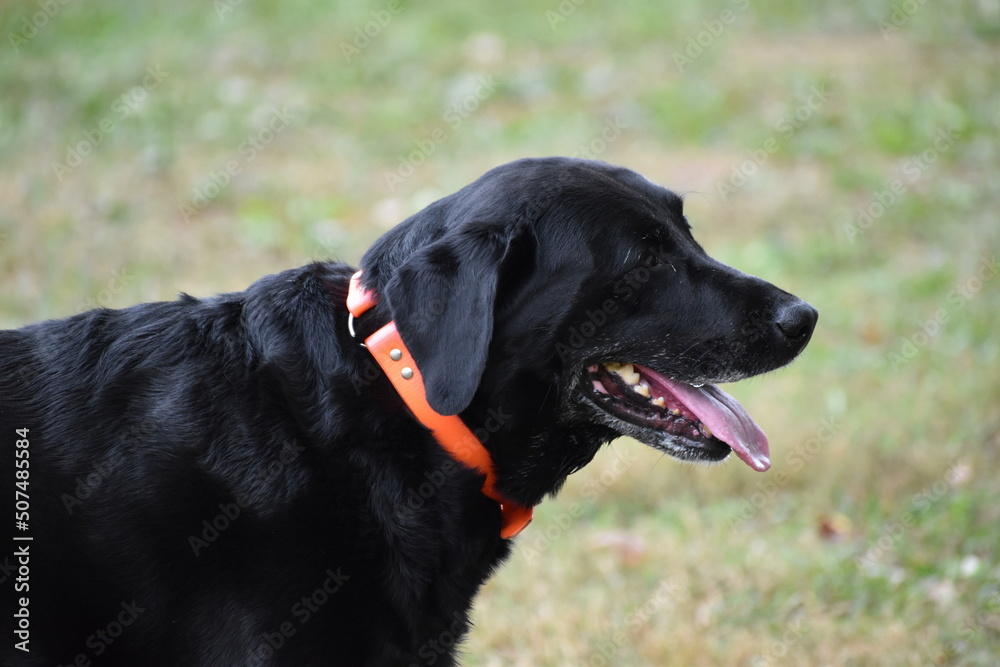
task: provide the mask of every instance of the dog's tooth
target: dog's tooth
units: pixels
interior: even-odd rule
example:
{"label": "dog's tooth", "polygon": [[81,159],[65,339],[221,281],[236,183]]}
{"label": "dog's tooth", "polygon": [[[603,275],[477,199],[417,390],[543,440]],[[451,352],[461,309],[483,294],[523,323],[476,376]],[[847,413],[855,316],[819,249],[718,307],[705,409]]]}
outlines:
{"label": "dog's tooth", "polygon": [[635,372],[632,364],[624,364],[618,372],[619,375],[627,385],[634,386],[638,384],[641,378],[640,373]]}
{"label": "dog's tooth", "polygon": [[621,364],[616,362],[607,362],[603,364],[604,368],[610,372],[617,372],[621,368]]}
{"label": "dog's tooth", "polygon": [[666,405],[665,400],[661,395],[651,400],[651,403],[656,406],[664,409]]}
{"label": "dog's tooth", "polygon": [[699,428],[702,432],[707,438],[712,438],[713,434],[707,425],[703,423],[699,423]]}
{"label": "dog's tooth", "polygon": [[635,385],[633,389],[636,393],[647,398],[651,397],[650,389],[647,383],[642,380],[639,384]]}
{"label": "dog's tooth", "polygon": [[676,417],[681,416],[681,411],[678,409],[674,409],[669,411],[671,415]]}

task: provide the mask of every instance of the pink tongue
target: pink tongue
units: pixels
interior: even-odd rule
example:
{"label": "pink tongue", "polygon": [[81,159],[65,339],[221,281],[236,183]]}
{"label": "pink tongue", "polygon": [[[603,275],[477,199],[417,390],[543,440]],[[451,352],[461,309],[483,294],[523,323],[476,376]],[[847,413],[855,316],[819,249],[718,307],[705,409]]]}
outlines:
{"label": "pink tongue", "polygon": [[[657,381],[671,392],[703,423],[708,426],[714,436],[729,445],[739,458],[756,471],[765,471],[770,468],[769,449],[767,437],[736,399],[714,385],[707,385],[696,387],[675,381],[653,372]],[[643,375],[650,373],[649,369],[643,368]]]}

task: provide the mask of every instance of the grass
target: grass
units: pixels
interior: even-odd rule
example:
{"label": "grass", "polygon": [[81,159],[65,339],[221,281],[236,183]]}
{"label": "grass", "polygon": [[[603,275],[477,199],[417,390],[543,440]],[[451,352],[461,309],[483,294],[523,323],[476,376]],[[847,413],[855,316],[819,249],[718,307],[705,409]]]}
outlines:
{"label": "grass", "polygon": [[[0,20],[6,40],[0,82],[0,326],[11,327],[92,308],[241,289],[261,275],[329,256],[354,261],[385,228],[499,163],[524,155],[583,154],[627,165],[683,193],[698,237],[715,256],[806,298],[821,310],[819,330],[803,357],[789,368],[730,387],[771,436],[775,467],[761,476],[736,463],[706,468],[678,464],[629,441],[618,441],[541,508],[510,561],[478,599],[465,665],[993,665],[1000,640],[1000,482],[995,474],[1000,438],[997,250],[1000,246],[1000,189],[994,176],[1000,155],[1000,13],[994,3],[923,4],[845,3],[618,3],[613,10],[590,4],[515,2],[485,8],[458,2],[349,5],[325,3],[131,3],[109,0],[97,6],[69,3],[13,48],[39,6],[9,7]],[[281,130],[265,131],[277,112],[288,118]],[[56,169],[84,149],[78,166]],[[677,65],[692,43],[702,51]]]}

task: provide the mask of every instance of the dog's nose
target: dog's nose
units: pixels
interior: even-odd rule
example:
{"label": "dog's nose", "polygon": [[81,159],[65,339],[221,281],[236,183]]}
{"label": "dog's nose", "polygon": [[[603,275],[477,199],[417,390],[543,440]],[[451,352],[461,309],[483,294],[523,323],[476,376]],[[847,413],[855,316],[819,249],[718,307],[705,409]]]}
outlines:
{"label": "dog's nose", "polygon": [[807,343],[814,329],[818,319],[818,311],[809,304],[801,300],[796,299],[779,310],[775,323],[777,327],[788,341],[801,347]]}

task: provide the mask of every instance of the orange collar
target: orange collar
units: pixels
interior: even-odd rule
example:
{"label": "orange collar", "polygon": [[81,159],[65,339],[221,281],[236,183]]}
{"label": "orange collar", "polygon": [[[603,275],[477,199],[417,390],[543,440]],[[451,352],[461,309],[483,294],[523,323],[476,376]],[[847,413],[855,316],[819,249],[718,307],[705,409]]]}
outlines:
{"label": "orange collar", "polygon": [[[420,371],[397,330],[395,323],[391,321],[365,340],[365,345],[416,419],[430,431],[444,450],[460,463],[485,475],[482,493],[499,504],[502,516],[501,537],[507,539],[514,537],[532,521],[533,509],[519,504],[507,498],[495,488],[496,480],[492,459],[482,443],[457,415],[444,416],[434,411],[427,402],[424,385]],[[361,270],[352,276],[347,301],[347,307],[352,318],[358,318],[378,302],[374,294],[360,286]]]}

